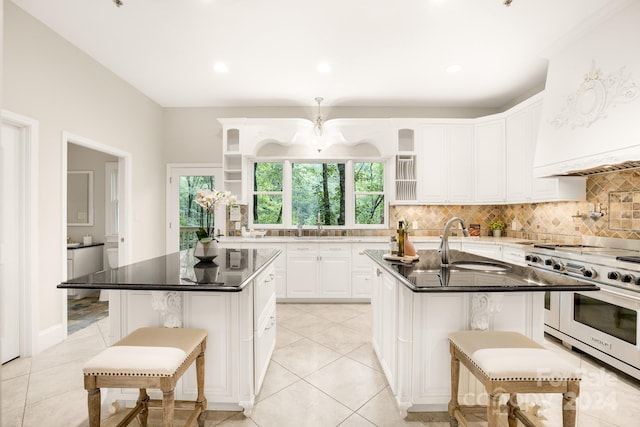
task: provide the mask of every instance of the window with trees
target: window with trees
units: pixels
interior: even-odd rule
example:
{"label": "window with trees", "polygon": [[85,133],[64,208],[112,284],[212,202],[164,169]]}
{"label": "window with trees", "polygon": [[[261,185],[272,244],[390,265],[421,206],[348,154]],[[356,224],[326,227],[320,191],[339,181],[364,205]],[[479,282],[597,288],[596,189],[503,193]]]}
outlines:
{"label": "window with trees", "polygon": [[252,221],[254,225],[316,226],[319,220],[324,226],[337,227],[353,226],[360,227],[378,227],[386,225],[386,211],[384,195],[384,162],[297,162],[293,161],[273,162],[258,162],[253,163],[253,212]]}

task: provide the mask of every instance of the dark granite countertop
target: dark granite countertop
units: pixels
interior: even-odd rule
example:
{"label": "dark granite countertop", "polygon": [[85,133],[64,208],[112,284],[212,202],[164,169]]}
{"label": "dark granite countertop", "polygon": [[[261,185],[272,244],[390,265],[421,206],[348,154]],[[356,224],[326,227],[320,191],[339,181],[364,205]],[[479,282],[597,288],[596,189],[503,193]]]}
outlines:
{"label": "dark granite countertop", "polygon": [[218,256],[210,263],[199,262],[193,255],[193,250],[187,250],[158,257],[113,269],[109,269],[72,279],[61,283],[57,288],[74,289],[142,290],[164,291],[239,292],[272,262],[278,257],[281,251],[270,249],[221,249]]}
{"label": "dark granite countertop", "polygon": [[387,251],[381,250],[366,250],[365,252],[372,260],[414,292],[519,292],[542,291],[596,291],[600,289],[593,283],[564,275],[547,272],[528,267],[524,267],[502,261],[497,261],[476,255],[455,250],[450,250],[450,263],[461,261],[476,261],[503,264],[509,267],[506,271],[494,271],[490,272],[464,269],[450,264],[449,268],[442,268],[439,254],[437,250],[421,250],[417,252],[419,260],[410,264],[393,261],[387,261],[383,257]]}

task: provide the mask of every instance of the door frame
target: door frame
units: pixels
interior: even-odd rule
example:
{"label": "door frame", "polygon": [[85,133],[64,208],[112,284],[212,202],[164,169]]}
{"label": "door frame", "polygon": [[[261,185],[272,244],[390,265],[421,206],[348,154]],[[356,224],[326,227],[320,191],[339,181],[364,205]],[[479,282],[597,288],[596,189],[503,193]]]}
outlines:
{"label": "door frame", "polygon": [[[1,112],[2,122],[23,129],[23,155],[19,166],[23,190],[22,195],[21,206],[25,207],[22,212],[24,223],[21,239],[22,242],[38,242],[39,236],[38,217],[37,213],[40,212],[38,204],[38,197],[32,197],[28,195],[38,194],[39,162],[39,121],[3,109]],[[31,356],[40,349],[37,342],[39,335],[38,327],[39,323],[39,300],[38,296],[39,272],[38,268],[27,268],[27,265],[39,266],[39,244],[34,244],[21,246],[20,251],[21,263],[22,267],[20,273],[22,286],[19,291],[19,347],[20,357]]]}
{"label": "door frame", "polygon": [[[203,175],[212,175],[216,176],[216,183],[223,183],[223,168],[221,163],[167,163],[166,188],[166,216],[167,220],[166,225],[166,253],[172,253],[179,250],[179,241],[173,233],[172,223],[177,223],[179,229],[179,205],[178,200],[174,197],[172,178],[175,174],[192,176]],[[225,205],[217,208],[216,217],[226,217],[223,213],[226,209]],[[222,234],[226,234],[226,220],[220,224],[215,228],[220,228]],[[221,185],[216,184],[217,188]]]}
{"label": "door frame", "polygon": [[[132,184],[132,154],[128,152],[64,130],[61,137],[62,155],[61,180],[62,184],[61,193],[61,237],[67,235],[67,184],[68,158],[68,144],[70,143],[111,155],[118,158],[119,221],[118,258],[119,265],[124,265],[130,262],[133,244],[129,240],[131,235],[132,214],[131,210]],[[63,278],[67,278],[66,240],[62,237],[60,243]],[[67,294],[66,290],[62,293],[62,313],[64,336],[67,337]],[[117,313],[117,304],[110,305],[110,312]]]}

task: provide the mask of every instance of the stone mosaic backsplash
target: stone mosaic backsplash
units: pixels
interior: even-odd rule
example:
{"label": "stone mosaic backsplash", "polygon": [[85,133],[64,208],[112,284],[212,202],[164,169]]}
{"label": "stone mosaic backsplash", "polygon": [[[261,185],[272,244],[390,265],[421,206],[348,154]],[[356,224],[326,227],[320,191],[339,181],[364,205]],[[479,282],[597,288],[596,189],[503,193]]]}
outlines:
{"label": "stone mosaic backsplash", "polygon": [[[418,236],[437,236],[441,234],[444,225],[449,218],[456,216],[463,218],[467,224],[480,224],[481,236],[489,235],[488,225],[492,220],[501,219],[507,224],[506,236],[539,241],[550,241],[569,244],[580,244],[582,236],[594,236],[640,240],[640,169],[608,173],[589,176],[587,180],[587,200],[582,202],[556,202],[506,205],[415,205],[391,206],[389,214],[393,231],[400,220],[408,221],[411,228],[411,234]],[[326,230],[325,234],[340,236],[368,236],[391,235],[391,230]],[[267,235],[294,236],[297,230],[269,230]],[[248,221],[247,206],[241,206],[242,224],[246,225]],[[590,203],[595,211],[603,211],[605,215],[598,217],[589,215]],[[232,224],[228,223],[228,230],[232,230]],[[305,232],[312,235],[315,229]]]}

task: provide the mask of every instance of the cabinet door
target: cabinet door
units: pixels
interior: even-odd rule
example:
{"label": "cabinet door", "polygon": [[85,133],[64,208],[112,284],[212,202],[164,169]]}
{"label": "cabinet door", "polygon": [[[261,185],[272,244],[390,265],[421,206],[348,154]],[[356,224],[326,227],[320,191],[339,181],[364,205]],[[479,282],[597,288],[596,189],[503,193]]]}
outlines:
{"label": "cabinet door", "polygon": [[424,202],[441,203],[446,202],[447,196],[447,185],[446,178],[447,174],[446,165],[446,126],[428,126],[421,129],[421,142],[418,147],[419,151],[419,156],[422,166],[420,170],[421,174],[421,189],[420,200]]}
{"label": "cabinet door", "polygon": [[380,284],[380,299],[379,303],[381,307],[380,320],[380,339],[379,360],[391,388],[395,392],[396,388],[396,350],[397,328],[397,312],[396,308],[397,300],[397,289],[396,280],[389,274],[383,272]]}
{"label": "cabinet door", "polygon": [[527,108],[506,118],[506,197],[509,202],[519,202],[524,201],[530,198],[529,183],[532,177],[531,138],[532,127],[531,110]]}
{"label": "cabinet door", "polygon": [[291,245],[287,251],[287,297],[292,298],[305,298],[317,296],[318,282],[318,256],[315,246],[295,246]]}
{"label": "cabinet door", "polygon": [[325,247],[321,244],[319,255],[320,276],[321,280],[320,285],[320,296],[330,298],[349,298],[351,295],[351,278],[350,245],[333,246]]}
{"label": "cabinet door", "polygon": [[473,150],[473,128],[470,126],[451,126],[447,132],[447,149],[448,153],[447,160],[447,169],[446,178],[448,182],[448,193],[447,202],[451,203],[472,202],[474,190],[473,187],[473,165],[474,161]]}
{"label": "cabinet door", "polygon": [[474,148],[475,168],[474,172],[475,178],[475,202],[480,203],[503,202],[505,198],[505,139],[504,120],[497,120],[476,125],[474,131],[475,144]]}
{"label": "cabinet door", "polygon": [[502,260],[502,245],[494,244],[479,243],[469,242],[462,242],[462,251],[478,255],[497,260]]}

